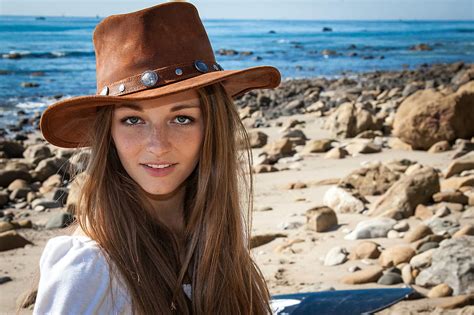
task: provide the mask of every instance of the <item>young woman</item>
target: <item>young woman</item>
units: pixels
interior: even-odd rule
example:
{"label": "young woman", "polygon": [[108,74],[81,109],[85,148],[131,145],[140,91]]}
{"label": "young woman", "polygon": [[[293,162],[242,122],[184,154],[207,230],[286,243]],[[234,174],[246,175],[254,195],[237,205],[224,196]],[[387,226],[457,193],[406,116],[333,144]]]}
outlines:
{"label": "young woman", "polygon": [[76,177],[82,188],[75,215],[79,226],[73,235],[55,237],[48,241],[40,260],[40,280],[34,310],[34,314],[223,314],[270,314],[269,293],[261,273],[251,257],[249,248],[250,214],[252,203],[251,153],[246,133],[232,99],[252,89],[277,87],[280,81],[280,74],[274,67],[262,66],[238,70],[224,70],[217,62],[196,8],[188,3],[170,2],[135,12],[107,17],[94,30],[98,95],[77,97],[61,101],[48,107],[41,118],[41,129],[46,140],[59,147],[86,147],[90,152],[87,169]]}

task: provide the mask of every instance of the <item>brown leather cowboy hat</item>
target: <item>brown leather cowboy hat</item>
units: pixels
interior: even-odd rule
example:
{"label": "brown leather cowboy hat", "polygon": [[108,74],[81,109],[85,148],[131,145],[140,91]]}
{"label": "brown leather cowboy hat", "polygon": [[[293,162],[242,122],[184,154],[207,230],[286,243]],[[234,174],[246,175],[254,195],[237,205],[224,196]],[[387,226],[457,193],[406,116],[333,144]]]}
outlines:
{"label": "brown leather cowboy hat", "polygon": [[221,81],[229,95],[234,98],[252,89],[274,88],[279,85],[281,78],[279,71],[273,66],[259,66],[238,70],[225,70],[216,62],[214,53],[196,7],[187,2],[168,2],[134,12],[107,17],[96,26],[93,35],[96,59],[97,94],[71,98],[52,104],[43,112],[40,123],[40,127],[45,139],[54,145],[67,148],[87,146],[86,137],[95,116],[97,107],[115,104],[119,102],[135,100],[147,100],[207,85]]}

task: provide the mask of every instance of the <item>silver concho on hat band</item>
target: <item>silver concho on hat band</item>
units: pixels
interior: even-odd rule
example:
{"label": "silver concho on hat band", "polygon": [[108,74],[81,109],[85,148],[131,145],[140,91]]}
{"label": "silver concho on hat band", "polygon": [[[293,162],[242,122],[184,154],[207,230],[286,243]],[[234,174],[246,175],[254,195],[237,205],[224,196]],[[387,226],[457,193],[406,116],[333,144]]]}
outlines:
{"label": "silver concho on hat band", "polygon": [[203,73],[207,72],[208,71],[208,67],[204,62],[200,60],[196,60],[194,63],[195,68],[199,71]]}
{"label": "silver concho on hat band", "polygon": [[109,91],[109,88],[106,86],[101,90],[100,95],[108,95]]}
{"label": "silver concho on hat band", "polygon": [[141,76],[141,80],[142,84],[148,87],[152,87],[153,86],[157,83],[159,78],[157,74],[154,71],[148,70],[144,72],[143,73]]}
{"label": "silver concho on hat band", "polygon": [[120,92],[124,92],[125,90],[125,85],[124,84],[120,84],[119,89]]}

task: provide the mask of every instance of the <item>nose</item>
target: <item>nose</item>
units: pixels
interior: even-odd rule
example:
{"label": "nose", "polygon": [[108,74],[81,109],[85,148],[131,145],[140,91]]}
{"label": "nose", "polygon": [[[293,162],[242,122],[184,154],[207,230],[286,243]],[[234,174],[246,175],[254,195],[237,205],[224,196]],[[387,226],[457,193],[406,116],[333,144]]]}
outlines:
{"label": "nose", "polygon": [[147,151],[157,156],[161,156],[170,151],[171,149],[171,143],[166,126],[159,126],[153,125],[150,132],[148,133],[147,146]]}

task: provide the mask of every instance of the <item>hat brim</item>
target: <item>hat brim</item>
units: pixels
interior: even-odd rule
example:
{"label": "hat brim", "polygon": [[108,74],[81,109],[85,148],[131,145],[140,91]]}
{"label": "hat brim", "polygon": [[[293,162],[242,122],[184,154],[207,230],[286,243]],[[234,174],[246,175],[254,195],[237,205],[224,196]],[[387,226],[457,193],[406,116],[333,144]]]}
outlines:
{"label": "hat brim", "polygon": [[40,129],[45,139],[53,145],[65,148],[74,148],[88,145],[86,140],[90,129],[95,119],[96,107],[110,105],[133,100],[148,100],[212,84],[221,81],[230,97],[234,98],[248,91],[256,89],[274,88],[278,86],[281,80],[280,72],[273,66],[257,66],[240,70],[225,70],[206,73],[174,83],[121,96],[90,95],[75,97],[60,101],[48,106],[41,116]]}

